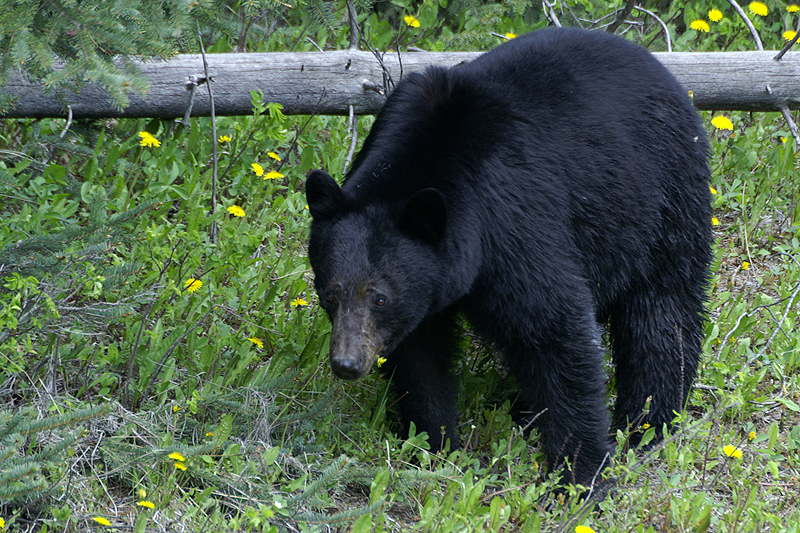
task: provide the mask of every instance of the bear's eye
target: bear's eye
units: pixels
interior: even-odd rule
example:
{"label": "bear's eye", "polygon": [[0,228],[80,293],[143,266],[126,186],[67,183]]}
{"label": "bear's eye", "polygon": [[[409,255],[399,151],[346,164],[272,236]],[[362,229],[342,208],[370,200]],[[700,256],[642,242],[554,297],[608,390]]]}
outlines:
{"label": "bear's eye", "polygon": [[375,305],[381,307],[386,305],[387,301],[388,301],[386,297],[382,295],[377,295],[375,301]]}
{"label": "bear's eye", "polygon": [[325,293],[323,297],[324,297],[325,302],[329,305],[335,305],[336,301],[336,297],[335,296],[334,291],[330,290]]}

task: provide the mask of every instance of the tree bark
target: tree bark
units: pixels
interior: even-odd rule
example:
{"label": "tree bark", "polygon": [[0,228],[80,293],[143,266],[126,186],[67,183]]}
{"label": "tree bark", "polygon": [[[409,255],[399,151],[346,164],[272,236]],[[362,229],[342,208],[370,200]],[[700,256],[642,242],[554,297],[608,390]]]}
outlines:
{"label": "tree bark", "polygon": [[[371,52],[343,50],[327,52],[224,54],[208,54],[209,71],[213,81],[216,115],[246,115],[251,113],[251,91],[262,90],[265,102],[281,102],[286,114],[311,114],[346,115],[351,104],[357,114],[375,114],[385,102],[385,88],[389,89],[406,73],[423,70],[430,65],[451,66],[474,59],[480,52],[453,52],[447,53],[407,52],[384,55],[382,65]],[[699,109],[716,110],[777,111],[782,105],[792,109],[800,108],[800,52],[787,53],[780,61],[772,60],[776,52],[714,52],[710,53],[658,53],[654,54],[693,95],[695,104]],[[67,117],[67,104],[71,107],[73,118],[138,117],[182,117],[189,106],[191,82],[204,79],[201,55],[180,55],[167,61],[141,63],[141,69],[151,85],[146,95],[130,93],[130,106],[117,110],[99,86],[87,85],[77,93],[48,94],[41,85],[13,75],[3,90],[17,99],[13,108],[1,112],[0,117],[13,118]],[[206,91],[197,91],[191,113],[195,116],[207,116],[210,112],[210,103]]]}

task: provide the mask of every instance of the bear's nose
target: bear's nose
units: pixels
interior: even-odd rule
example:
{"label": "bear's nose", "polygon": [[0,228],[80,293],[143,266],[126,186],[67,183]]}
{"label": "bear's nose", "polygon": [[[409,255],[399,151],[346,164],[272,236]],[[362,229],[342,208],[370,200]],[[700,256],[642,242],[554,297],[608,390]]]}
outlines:
{"label": "bear's nose", "polygon": [[331,358],[331,367],[333,372],[338,378],[348,380],[356,380],[362,376],[362,366],[356,357],[339,357],[337,358]]}

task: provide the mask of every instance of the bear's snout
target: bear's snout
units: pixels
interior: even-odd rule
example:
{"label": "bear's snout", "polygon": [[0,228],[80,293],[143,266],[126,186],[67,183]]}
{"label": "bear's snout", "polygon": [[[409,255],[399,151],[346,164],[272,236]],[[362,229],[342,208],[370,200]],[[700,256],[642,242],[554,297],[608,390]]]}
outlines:
{"label": "bear's snout", "polygon": [[370,370],[383,343],[375,331],[374,324],[369,312],[361,306],[347,306],[346,310],[341,308],[336,314],[333,319],[330,341],[330,362],[333,373],[339,378],[349,380],[356,380],[366,375]]}
{"label": "bear's snout", "polygon": [[331,367],[333,372],[338,378],[346,380],[355,380],[364,376],[365,374],[362,363],[356,358],[352,357],[341,357],[337,358],[331,357]]}

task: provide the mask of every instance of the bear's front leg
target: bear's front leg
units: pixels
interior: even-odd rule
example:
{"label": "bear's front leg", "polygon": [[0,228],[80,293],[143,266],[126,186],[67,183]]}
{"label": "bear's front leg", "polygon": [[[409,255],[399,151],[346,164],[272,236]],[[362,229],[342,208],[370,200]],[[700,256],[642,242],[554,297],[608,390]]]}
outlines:
{"label": "bear's front leg", "polygon": [[520,384],[520,397],[523,407],[530,410],[530,417],[538,428],[551,469],[563,472],[562,479],[567,482],[589,485],[604,468],[609,466],[613,452],[608,432],[605,379],[602,369],[602,352],[598,342],[599,334],[593,323],[584,319],[558,321],[542,327],[525,342],[512,345],[505,350],[509,364]]}
{"label": "bear's front leg", "polygon": [[457,330],[454,313],[443,313],[426,318],[393,352],[385,355],[386,361],[379,369],[391,382],[392,389],[398,401],[406,432],[410,422],[414,422],[417,433],[424,432],[428,434],[431,451],[436,452],[445,448],[448,442],[451,450],[459,447],[459,438],[457,430],[457,411],[456,407],[457,385],[451,371],[457,343]]}

